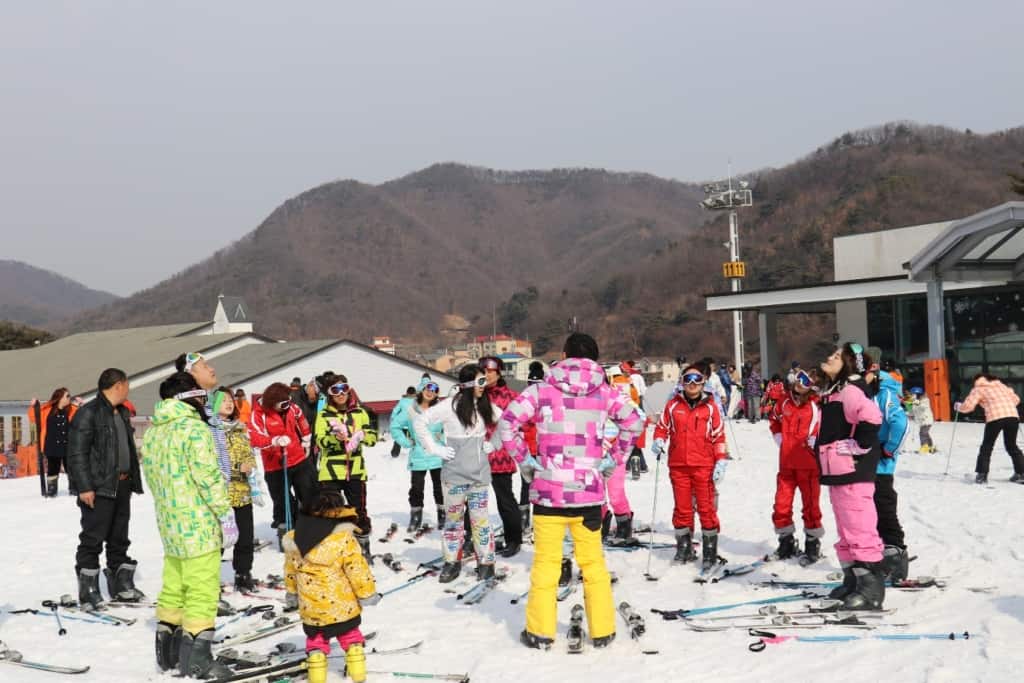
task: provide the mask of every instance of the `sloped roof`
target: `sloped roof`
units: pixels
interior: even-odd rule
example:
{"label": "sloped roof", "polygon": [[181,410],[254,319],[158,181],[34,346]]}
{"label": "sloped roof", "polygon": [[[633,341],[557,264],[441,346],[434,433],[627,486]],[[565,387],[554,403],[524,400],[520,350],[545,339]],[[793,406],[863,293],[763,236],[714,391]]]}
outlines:
{"label": "sloped roof", "polygon": [[1012,281],[1024,279],[1024,201],[1010,201],[951,223],[942,233],[923,248],[903,267],[910,272],[910,279],[918,281],[937,279],[952,281]]}
{"label": "sloped roof", "polygon": [[97,378],[104,368],[115,367],[123,370],[131,377],[168,363],[181,353],[189,351],[207,351],[238,338],[255,335],[244,333],[213,335],[195,335],[194,331],[207,327],[208,323],[186,323],[74,334],[35,348],[0,352],[0,400],[20,401],[35,397],[48,397],[55,388],[66,385],[73,394],[87,393],[95,390]]}
{"label": "sloped roof", "polygon": [[253,323],[249,314],[249,310],[241,297],[220,296],[218,301],[222,306],[228,321],[232,323]]}
{"label": "sloped roof", "polygon": [[[250,344],[217,357],[210,361],[216,372],[218,381],[223,386],[234,387],[251,378],[275,371],[305,357],[339,343],[337,339],[293,342],[257,344]],[[153,381],[131,390],[130,398],[139,410],[139,414],[151,414],[152,408],[159,399],[159,381]]]}

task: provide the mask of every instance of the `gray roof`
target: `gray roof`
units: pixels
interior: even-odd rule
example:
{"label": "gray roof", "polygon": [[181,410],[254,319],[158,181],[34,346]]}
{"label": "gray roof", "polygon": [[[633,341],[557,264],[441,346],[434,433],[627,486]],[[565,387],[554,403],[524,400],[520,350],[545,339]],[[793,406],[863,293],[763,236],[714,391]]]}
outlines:
{"label": "gray roof", "polygon": [[971,280],[999,282],[1024,279],[1024,201],[1010,201],[953,222],[937,237],[930,242],[903,267],[910,272],[910,280],[921,281],[939,279],[958,282]]}
{"label": "gray roof", "polygon": [[[278,343],[250,344],[217,357],[210,361],[216,372],[219,383],[224,386],[233,387],[251,378],[271,372],[340,342],[335,339]],[[160,379],[131,389],[129,398],[137,408],[140,415],[148,415],[152,413],[152,408],[159,399],[159,389]]]}
{"label": "gray roof", "polygon": [[220,296],[219,300],[230,323],[251,323],[252,319],[250,318],[249,311],[244,301],[241,297]]}
{"label": "gray roof", "polygon": [[56,387],[67,386],[73,395],[94,392],[99,374],[106,368],[115,367],[124,370],[130,378],[170,363],[181,353],[191,351],[207,351],[238,338],[257,335],[242,333],[212,335],[195,335],[193,331],[206,327],[210,323],[187,323],[74,334],[35,348],[0,352],[0,400],[23,401],[34,397],[47,398]]}

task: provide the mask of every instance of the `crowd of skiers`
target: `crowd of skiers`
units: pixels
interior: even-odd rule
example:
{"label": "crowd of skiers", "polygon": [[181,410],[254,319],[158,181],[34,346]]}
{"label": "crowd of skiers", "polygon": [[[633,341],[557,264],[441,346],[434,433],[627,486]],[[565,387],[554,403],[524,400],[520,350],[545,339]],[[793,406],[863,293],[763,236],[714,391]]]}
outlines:
{"label": "crowd of skiers", "polygon": [[[518,554],[525,529],[532,527],[534,552],[523,645],[548,649],[556,636],[556,590],[567,574],[566,538],[582,575],[589,632],[597,648],[615,639],[615,613],[603,545],[632,542],[632,513],[625,489],[626,469],[643,461],[638,441],[653,422],[652,456],[666,461],[674,499],[675,562],[696,560],[693,540],[700,522],[702,567],[715,563],[721,523],[717,493],[730,459],[725,428],[735,396],[742,392],[751,422],[765,415],[780,456],[772,521],[779,539],[775,557],[817,561],[823,535],[819,490],[827,486],[838,537],[835,547],[845,580],[831,595],[849,609],[880,609],[887,580],[906,578],[908,557],[892,479],[911,410],[919,427],[922,453],[935,451],[928,432],[933,421],[927,395],[914,386],[907,402],[898,371],[852,341],[807,371],[794,363],[784,380],[777,376],[763,388],[757,368],[748,365],[742,385],[709,360],[683,365],[675,391],[657,417],[644,415],[642,377],[628,361],[606,373],[593,337],[575,332],[547,372],[539,362],[530,367],[529,386],[517,396],[503,381],[501,360],[490,356],[462,368],[449,398],[427,374],[394,410],[389,431],[408,456],[410,532],[422,527],[426,480],[429,476],[443,542],[439,582],[451,582],[462,572],[462,562],[475,555],[478,579],[495,579],[496,534],[486,513],[493,490],[502,524],[502,556]],[[137,601],[144,597],[133,584],[137,563],[127,554],[131,495],[142,492],[142,477],[150,489],[165,555],[156,629],[157,664],[186,676],[207,677],[220,673],[212,651],[222,553],[231,548],[237,590],[253,591],[253,505],[264,505],[267,492],[285,563],[286,601],[300,613],[306,634],[311,681],[323,680],[331,639],[340,641],[353,681],[366,674],[360,611],[379,599],[372,575],[365,448],[377,443],[377,422],[344,375],[326,372],[307,383],[273,383],[249,403],[244,393],[219,386],[214,368],[200,353],[186,353],[176,359],[176,372],[162,382],[152,422],[137,453],[130,420],[128,376],[114,368],[100,374],[97,398],[78,408],[64,388],[54,392],[42,422],[52,481],[63,466],[81,511],[81,534],[76,560],[81,605],[101,607],[99,556],[106,546],[106,575],[111,601]],[[979,482],[986,479],[993,442],[1002,432],[1018,481],[1024,480],[1024,457],[1016,446],[1018,397],[994,377],[980,375],[957,411],[985,410],[987,423],[977,466]],[[801,492],[804,548],[797,543],[792,501]],[[523,482],[516,493],[512,477],[517,470]]]}

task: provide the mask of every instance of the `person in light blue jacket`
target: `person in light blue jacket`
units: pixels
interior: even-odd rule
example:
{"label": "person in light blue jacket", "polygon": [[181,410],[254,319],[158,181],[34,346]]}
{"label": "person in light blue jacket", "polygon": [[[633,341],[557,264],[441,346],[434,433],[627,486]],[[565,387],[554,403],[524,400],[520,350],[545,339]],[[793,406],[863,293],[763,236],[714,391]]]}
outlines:
{"label": "person in light blue jacket", "polygon": [[[411,472],[411,484],[408,498],[410,506],[410,520],[407,531],[413,533],[422,526],[425,482],[428,471],[431,477],[433,493],[437,514],[437,528],[442,528],[445,518],[445,513],[441,475],[442,459],[431,454],[420,442],[413,428],[413,421],[417,416],[438,402],[439,385],[429,378],[424,378],[419,382],[415,399],[409,402],[403,410],[393,412],[389,430],[396,443],[409,450],[408,468]],[[443,424],[430,424],[429,428],[430,434],[438,443],[444,444]]]}
{"label": "person in light blue jacket", "polygon": [[883,420],[879,430],[879,437],[883,452],[876,470],[875,492],[874,498],[878,519],[877,530],[885,546],[883,553],[884,574],[891,580],[896,581],[907,578],[908,568],[908,559],[903,530],[899,522],[897,508],[898,497],[894,487],[894,473],[900,448],[908,430],[908,418],[901,404],[902,384],[886,371],[874,368],[867,373],[865,378],[874,394],[873,398],[881,411]]}

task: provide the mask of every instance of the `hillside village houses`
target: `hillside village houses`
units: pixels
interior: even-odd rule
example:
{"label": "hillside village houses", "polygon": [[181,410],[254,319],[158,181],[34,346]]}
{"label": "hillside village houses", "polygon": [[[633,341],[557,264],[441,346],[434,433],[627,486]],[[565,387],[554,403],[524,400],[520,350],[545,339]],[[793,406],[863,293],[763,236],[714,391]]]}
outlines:
{"label": "hillside village houses", "polygon": [[173,360],[183,352],[198,351],[211,360],[223,385],[244,390],[249,397],[276,381],[288,383],[294,376],[306,381],[328,369],[345,375],[365,404],[379,414],[381,432],[387,434],[389,413],[408,386],[415,386],[423,373],[428,373],[446,395],[454,384],[453,376],[349,339],[331,339],[291,342],[275,340],[254,332],[250,311],[240,298],[220,296],[211,321],[171,324],[74,334],[34,348],[0,352],[0,444],[26,446],[34,442],[26,412],[33,397],[45,401],[57,387],[67,387],[73,395],[88,400],[95,396],[97,376],[107,367],[119,367],[128,374],[131,388],[129,397],[138,412],[137,427],[145,428],[157,402],[159,383],[174,371]]}

